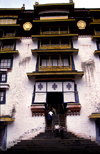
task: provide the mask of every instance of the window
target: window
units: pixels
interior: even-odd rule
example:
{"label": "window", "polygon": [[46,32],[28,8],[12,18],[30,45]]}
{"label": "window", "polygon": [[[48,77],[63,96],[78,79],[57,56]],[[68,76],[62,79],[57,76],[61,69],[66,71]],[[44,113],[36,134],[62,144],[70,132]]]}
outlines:
{"label": "window", "polygon": [[5,104],[5,95],[6,91],[0,91],[0,104]]}
{"label": "window", "polygon": [[44,39],[42,40],[41,41],[41,46],[46,46],[44,45],[48,46],[50,45],[50,44],[48,39]]}
{"label": "window", "polygon": [[47,55],[41,57],[40,65],[43,66],[49,66],[49,56],[45,56]]}
{"label": "window", "polygon": [[1,74],[0,75],[0,82],[2,83],[3,81],[3,83],[7,82],[7,74],[3,74],[5,73]]}
{"label": "window", "polygon": [[97,49],[100,50],[100,42],[97,42]]}
{"label": "window", "polygon": [[3,37],[14,37],[15,35],[15,30],[11,30],[13,29],[9,30],[8,29],[3,32]]}
{"label": "window", "polygon": [[65,39],[58,39],[54,38],[56,39],[44,39],[40,40],[40,49],[62,49],[71,48],[71,40]]}
{"label": "window", "polygon": [[51,27],[51,34],[58,34],[59,32],[59,31],[58,27]]}
{"label": "window", "polygon": [[61,45],[69,45],[69,40],[63,39],[61,39]]}
{"label": "window", "polygon": [[39,70],[42,71],[53,71],[54,70],[59,71],[63,71],[72,70],[72,64],[71,55],[62,55],[58,54],[56,55],[40,55],[39,58]]}
{"label": "window", "polygon": [[42,27],[41,30],[41,34],[48,34],[49,32],[49,27]]}
{"label": "window", "polygon": [[14,19],[0,19],[0,24],[16,24],[16,21],[18,20]]}
{"label": "window", "polygon": [[51,61],[51,66],[60,66],[60,62],[59,55],[53,55],[50,57]]}
{"label": "window", "polygon": [[59,46],[59,39],[52,39],[51,41],[51,45],[54,46]]}
{"label": "window", "polygon": [[11,68],[12,66],[12,59],[1,59],[0,62],[0,68]]}
{"label": "window", "polygon": [[100,35],[100,28],[96,28],[95,31],[95,35]]}
{"label": "window", "polygon": [[61,56],[61,66],[69,66],[71,62],[70,61],[70,57],[65,56]]}
{"label": "window", "polygon": [[62,55],[53,55],[49,56],[41,56],[40,59],[41,59],[40,64],[42,66],[49,66],[50,63],[50,66],[69,66],[70,64],[70,56],[65,56],[67,55],[63,56],[65,55],[60,56]]}
{"label": "window", "polygon": [[3,43],[1,47],[1,51],[3,51],[14,50],[14,43],[9,42],[7,43]]}

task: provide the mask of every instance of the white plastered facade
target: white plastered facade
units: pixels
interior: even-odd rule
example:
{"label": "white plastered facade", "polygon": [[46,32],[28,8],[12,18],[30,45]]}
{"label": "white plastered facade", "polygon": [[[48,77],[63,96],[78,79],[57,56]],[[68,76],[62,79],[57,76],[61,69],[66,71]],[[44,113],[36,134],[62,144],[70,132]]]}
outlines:
{"label": "white plastered facade", "polygon": [[34,82],[35,82],[34,78],[29,79],[27,75],[27,72],[30,72],[35,71],[36,63],[36,59],[37,55],[35,54],[33,57],[31,50],[32,49],[37,48],[37,43],[35,42],[33,42],[32,38],[21,38],[21,41],[16,42],[16,50],[20,51],[18,55],[14,55],[13,62],[13,66],[11,71],[7,73],[7,83],[8,83],[10,87],[9,88],[6,92],[6,104],[2,105],[1,106],[1,115],[10,115],[10,117],[12,113],[12,109],[15,108],[14,118],[15,120],[14,122],[8,123],[7,128],[7,148],[8,148],[23,139],[30,139],[35,136],[40,132],[44,132],[45,128],[45,118],[44,116],[40,116],[36,117],[34,116],[32,117],[31,109],[30,109],[32,102],[34,86]]}
{"label": "white plastered facade", "polygon": [[[35,79],[33,78],[29,79],[26,73],[29,72],[35,71],[36,67],[36,60],[37,54],[32,55],[31,49],[33,49],[37,48],[37,40],[33,41],[32,38],[21,38],[21,42],[17,42],[16,45],[16,50],[20,51],[19,52],[19,55],[15,55],[13,59],[13,66],[12,70],[8,73],[7,78],[7,82],[10,86],[10,87],[6,92],[6,104],[1,106],[2,108],[1,113],[2,111],[2,115],[11,115],[11,112],[14,107],[16,112],[15,112],[14,116],[15,120],[14,122],[8,124],[7,129],[7,147],[14,145],[14,144],[22,139],[30,139],[35,136],[40,132],[44,132],[45,130],[45,117],[43,116],[36,117],[32,115],[30,108],[32,102]],[[100,62],[99,57],[93,54],[96,49],[97,49],[96,42],[91,40],[91,36],[86,36],[88,37],[79,37],[78,40],[73,40],[73,47],[77,49],[79,49],[79,53],[73,57],[76,71],[84,71],[84,76],[81,78],[76,78],[75,81],[76,85],[77,83],[77,88],[79,99],[80,105],[81,103],[81,108],[80,115],[70,115],[66,117],[67,132],[68,131],[72,132],[75,134],[80,137],[89,138],[93,139],[91,140],[96,140],[95,121],[90,120],[89,117],[91,114],[99,111],[98,107],[100,98],[99,91],[100,91],[99,84]]]}
{"label": "white plastered facade", "polygon": [[84,71],[84,76],[81,78],[76,78],[75,81],[77,85],[77,89],[79,98],[79,103],[80,101],[81,107],[80,116],[67,116],[66,123],[67,121],[67,130],[72,132],[77,135],[77,136],[87,138],[96,141],[96,131],[95,120],[90,120],[89,117],[92,113],[96,113],[100,112],[100,107],[99,109],[100,103],[100,99],[99,90],[100,92],[99,82],[100,64],[99,66],[100,61],[99,57],[95,55],[94,56],[94,51],[97,50],[97,45],[95,39],[93,42],[91,39],[92,36],[88,36],[84,37],[80,36],[78,39],[73,41],[73,47],[79,49],[79,53],[78,54],[74,56],[74,59],[75,69],[79,71]]}

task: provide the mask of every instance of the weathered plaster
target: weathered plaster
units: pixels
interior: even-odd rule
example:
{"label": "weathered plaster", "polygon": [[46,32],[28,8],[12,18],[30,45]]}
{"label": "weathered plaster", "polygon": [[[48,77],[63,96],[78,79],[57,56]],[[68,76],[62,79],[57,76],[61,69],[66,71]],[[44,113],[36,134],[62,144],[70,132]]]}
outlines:
{"label": "weathered plaster", "polygon": [[[36,60],[37,54],[32,55],[31,50],[32,49],[37,48],[37,43],[35,39],[35,43],[31,38],[22,38],[21,41],[16,43],[16,50],[18,50],[20,55],[14,56],[13,62],[13,66],[12,70],[8,73],[8,77],[7,82],[10,86],[6,93],[6,103],[5,105],[1,105],[2,108],[1,113],[3,115],[11,115],[15,118],[14,122],[8,124],[7,129],[7,146],[9,147],[18,142],[22,139],[30,139],[35,136],[40,132],[45,130],[45,117],[32,117],[30,106],[32,102],[33,93],[34,87],[34,78],[29,79],[26,73],[29,72],[35,71],[36,65]],[[100,112],[100,86],[99,88],[100,82],[99,78],[100,74],[100,64],[99,66],[100,61],[99,57],[93,54],[96,49],[97,49],[96,44],[96,42],[91,40],[91,37],[81,38],[79,37],[77,41],[73,40],[73,47],[79,49],[79,54],[74,56],[75,69],[79,71],[84,71],[84,76],[81,78],[77,77],[75,80],[76,85],[77,83],[77,88],[79,97],[79,101],[81,105],[81,110],[80,115],[74,116],[67,116],[66,120],[67,130],[68,131],[72,132],[78,136],[81,137],[88,138],[92,140],[96,140],[95,123],[95,121],[89,119],[89,117],[92,113],[96,112]]]}
{"label": "weathered plaster", "polygon": [[67,124],[67,129],[75,134],[80,137],[89,138],[91,138],[91,140],[96,140],[96,133],[95,124],[95,120],[90,120],[89,117],[92,113],[99,112],[100,112],[100,98],[99,91],[100,93],[99,80],[99,76],[98,76],[100,68],[99,62],[100,63],[99,57],[97,57],[93,54],[96,49],[97,49],[96,42],[91,40],[91,37],[87,37],[85,38],[78,38],[78,40],[73,42],[73,44],[74,48],[78,48],[79,50],[79,52],[77,56],[74,56],[75,68],[77,70],[84,71],[84,76],[81,78],[76,78],[75,83],[76,81],[79,98],[79,101],[81,105],[81,109],[80,116],[67,116],[67,120],[66,118]]}
{"label": "weathered plaster", "polygon": [[[1,105],[1,115],[5,115],[14,116],[12,117],[16,120],[14,122],[8,123],[7,128],[7,147],[11,146],[18,141],[24,138],[28,139],[33,137],[37,135],[40,132],[45,130],[45,117],[32,117],[32,114],[30,108],[32,101],[34,86],[34,81],[31,79],[30,81],[26,73],[29,72],[35,71],[36,63],[36,56],[38,55],[33,56],[31,52],[31,49],[37,48],[37,44],[33,42],[31,38],[22,38],[20,43],[19,40],[16,44],[16,50],[20,51],[19,52],[19,55],[15,55],[13,59],[13,66],[11,71],[9,72],[8,73],[7,78],[7,82],[10,86],[10,87],[6,92],[6,103],[5,105]],[[37,131],[34,130],[37,129]]]}

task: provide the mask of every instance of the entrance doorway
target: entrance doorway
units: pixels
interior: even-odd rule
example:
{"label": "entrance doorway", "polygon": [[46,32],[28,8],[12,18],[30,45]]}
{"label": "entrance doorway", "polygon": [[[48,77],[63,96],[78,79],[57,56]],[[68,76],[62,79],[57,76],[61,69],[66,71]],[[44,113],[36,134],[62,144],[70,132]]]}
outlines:
{"label": "entrance doorway", "polygon": [[[53,128],[56,122],[57,123],[60,125],[64,125],[65,127],[65,107],[63,103],[63,93],[61,92],[48,92],[47,95],[47,101],[46,112],[47,110],[46,119],[46,127]],[[48,117],[47,119],[48,115],[48,111],[52,111],[53,112],[51,124],[50,122],[48,126],[48,122]]]}
{"label": "entrance doorway", "polygon": [[63,93],[59,92],[48,92],[47,95],[47,104],[48,110],[53,110],[53,107],[55,109],[55,113],[53,114],[63,114],[64,112],[63,98]]}

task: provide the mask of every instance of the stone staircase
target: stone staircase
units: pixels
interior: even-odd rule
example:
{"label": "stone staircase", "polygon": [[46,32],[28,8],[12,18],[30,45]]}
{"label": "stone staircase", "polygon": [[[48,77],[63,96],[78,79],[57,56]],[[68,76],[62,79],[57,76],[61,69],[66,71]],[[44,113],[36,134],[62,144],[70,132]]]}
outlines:
{"label": "stone staircase", "polygon": [[52,118],[52,123],[48,126],[46,126],[46,130],[47,130],[50,131],[48,130],[52,131],[53,130],[56,123],[60,125],[59,126],[63,125],[65,128],[65,114],[55,114],[57,115],[53,115]]}
{"label": "stone staircase", "polygon": [[45,133],[41,133],[34,138],[30,140],[23,140],[6,151],[0,151],[0,154],[17,154],[21,153],[28,154],[39,154],[37,153],[44,154],[63,154],[82,154],[84,153],[89,154],[100,154],[100,146],[96,143],[90,140],[86,139],[81,139],[76,136],[70,132],[64,132],[64,139],[61,139],[60,136],[56,138],[55,137],[55,132],[46,131]]}

